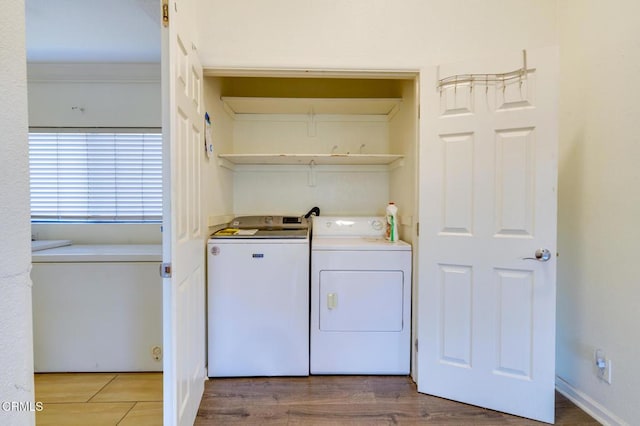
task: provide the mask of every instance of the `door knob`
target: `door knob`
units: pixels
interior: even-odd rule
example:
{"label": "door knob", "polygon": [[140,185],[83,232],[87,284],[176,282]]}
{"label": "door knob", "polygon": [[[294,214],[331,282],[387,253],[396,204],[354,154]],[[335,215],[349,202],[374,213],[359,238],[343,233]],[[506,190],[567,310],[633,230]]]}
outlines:
{"label": "door knob", "polygon": [[535,260],[543,262],[550,260],[551,256],[550,250],[546,249],[536,249],[534,256],[536,257],[526,257],[522,259],[525,260]]}

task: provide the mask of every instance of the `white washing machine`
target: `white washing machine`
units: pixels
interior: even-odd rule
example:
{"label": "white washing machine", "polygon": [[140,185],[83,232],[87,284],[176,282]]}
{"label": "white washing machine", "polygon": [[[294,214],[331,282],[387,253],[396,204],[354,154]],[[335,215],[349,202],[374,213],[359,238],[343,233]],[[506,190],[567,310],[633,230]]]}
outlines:
{"label": "white washing machine", "polygon": [[408,374],[410,370],[411,268],[411,245],[402,241],[391,243],[384,239],[385,217],[335,217],[319,216],[313,218],[311,270],[310,369],[311,374]]}
{"label": "white washing machine", "polygon": [[309,230],[306,218],[274,216],[248,216],[233,219],[229,227],[214,234],[208,242],[208,375],[212,377],[247,376],[305,376],[309,374]]}

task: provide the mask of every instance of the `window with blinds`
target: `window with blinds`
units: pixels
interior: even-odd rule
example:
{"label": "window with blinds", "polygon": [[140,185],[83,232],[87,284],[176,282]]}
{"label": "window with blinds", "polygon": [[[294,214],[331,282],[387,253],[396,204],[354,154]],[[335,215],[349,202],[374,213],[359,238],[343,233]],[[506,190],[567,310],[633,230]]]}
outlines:
{"label": "window with blinds", "polygon": [[29,137],[31,216],[32,222],[159,222],[162,218],[162,133],[86,132],[30,132]]}

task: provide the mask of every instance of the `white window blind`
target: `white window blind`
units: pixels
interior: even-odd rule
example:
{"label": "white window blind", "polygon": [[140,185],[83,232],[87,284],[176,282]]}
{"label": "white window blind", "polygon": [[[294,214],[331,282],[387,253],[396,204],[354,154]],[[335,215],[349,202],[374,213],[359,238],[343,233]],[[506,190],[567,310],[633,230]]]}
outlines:
{"label": "white window blind", "polygon": [[58,132],[31,132],[29,136],[31,199],[31,221],[43,222],[158,222],[162,217],[162,133],[122,133],[80,132],[76,133]]}

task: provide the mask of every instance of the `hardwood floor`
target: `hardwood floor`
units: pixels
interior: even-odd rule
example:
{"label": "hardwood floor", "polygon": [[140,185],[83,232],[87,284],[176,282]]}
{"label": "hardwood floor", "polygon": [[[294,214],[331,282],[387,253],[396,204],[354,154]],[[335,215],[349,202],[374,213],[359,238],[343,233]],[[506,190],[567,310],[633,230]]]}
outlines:
{"label": "hardwood floor", "polygon": [[[375,425],[409,424],[450,425],[543,425],[542,423],[418,393],[415,385],[410,378],[403,376],[312,376],[296,378],[234,378],[209,380],[205,386],[205,390],[195,425],[231,425],[235,424],[258,425]],[[560,394],[556,393],[556,425],[595,425],[599,424]]]}

